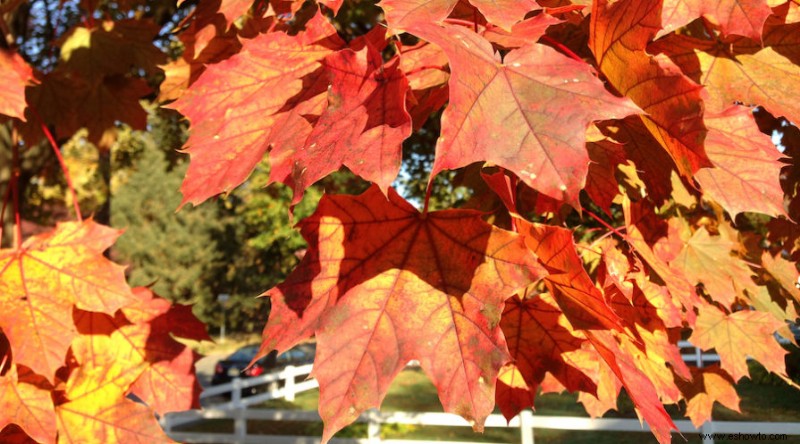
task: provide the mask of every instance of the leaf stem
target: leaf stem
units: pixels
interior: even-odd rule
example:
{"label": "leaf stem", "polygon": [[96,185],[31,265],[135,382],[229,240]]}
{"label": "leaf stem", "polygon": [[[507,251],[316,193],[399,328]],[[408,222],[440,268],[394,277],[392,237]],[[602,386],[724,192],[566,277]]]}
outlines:
{"label": "leaf stem", "polygon": [[703,26],[704,30],[707,34],[710,40],[717,40],[717,37],[712,26],[711,25],[705,18],[701,17],[701,22]]}
{"label": "leaf stem", "polygon": [[627,241],[628,238],[626,234],[621,233],[618,229],[612,226],[606,222],[601,218],[594,213],[584,208],[584,212],[615,234],[619,235],[623,239]]}
{"label": "leaf stem", "polygon": [[573,59],[583,63],[587,63],[583,59],[566,46],[552,38],[546,35],[544,35],[540,38],[544,41],[552,45],[563,52],[568,56]]}
{"label": "leaf stem", "polygon": [[[600,242],[604,239],[615,233],[615,231],[609,231],[608,231],[592,242],[589,246],[589,248],[593,248],[596,244]],[[627,230],[626,229],[626,227],[621,227],[616,230],[617,231]]]}
{"label": "leaf stem", "polygon": [[8,183],[7,187],[0,212],[0,247],[1,247],[3,237],[5,222],[5,213],[7,205],[11,198],[11,194],[13,183],[13,170],[12,175]]}
{"label": "leaf stem", "polygon": [[418,67],[404,73],[406,77],[420,72],[426,70],[436,70],[445,71],[442,66],[430,65],[425,65]]}
{"label": "leaf stem", "polygon": [[403,45],[399,35],[395,35],[393,41],[397,55],[402,57],[403,49]]}
{"label": "leaf stem", "polygon": [[90,29],[94,29],[95,27],[95,23],[93,15],[95,10],[95,6],[93,1],[91,0],[87,0],[87,8],[86,27]]}
{"label": "leaf stem", "polygon": [[56,141],[51,132],[34,108],[31,108],[34,114],[41,123],[41,127],[52,149],[58,160],[68,186],[69,191],[72,199],[73,207],[78,221],[83,221],[76,192],[69,172],[63,157]]}
{"label": "leaf stem", "polygon": [[12,179],[10,185],[13,186],[12,196],[15,221],[15,226],[13,240],[13,247],[16,251],[20,248],[22,236],[20,211],[19,200],[19,185],[18,187],[20,173],[19,148],[16,140],[12,140]]}
{"label": "leaf stem", "polygon": [[[478,31],[477,22],[475,21],[451,18],[448,18],[444,20],[445,23],[460,25],[473,28],[477,34]],[[488,29],[491,27],[487,24],[486,28]]]}
{"label": "leaf stem", "polygon": [[423,213],[422,211],[423,216],[427,215],[429,206],[429,202],[432,194],[433,181],[433,177],[428,183],[426,190],[426,194],[425,197],[424,202]]}
{"label": "leaf stem", "polygon": [[[519,214],[517,207],[516,191],[518,186],[518,178],[513,174],[509,176],[504,175],[508,190],[511,201],[513,211],[518,214]],[[518,233],[518,229],[515,217],[511,217],[511,230]]]}

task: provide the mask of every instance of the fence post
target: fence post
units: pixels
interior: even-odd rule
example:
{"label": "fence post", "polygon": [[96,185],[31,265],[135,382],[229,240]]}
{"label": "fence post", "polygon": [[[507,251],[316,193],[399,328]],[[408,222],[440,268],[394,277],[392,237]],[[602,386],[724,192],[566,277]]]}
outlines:
{"label": "fence post", "polygon": [[700,431],[702,438],[702,444],[714,444],[714,436],[713,438],[714,431],[714,427],[712,421],[707,421],[701,426]]}
{"label": "fence post", "polygon": [[246,408],[238,407],[234,411],[234,434],[236,438],[236,443],[244,443],[247,436],[247,420],[245,414]]}
{"label": "fence post", "polygon": [[368,413],[368,428],[367,432],[368,438],[368,442],[371,444],[378,444],[381,442],[381,438],[380,434],[381,430],[381,419],[378,412],[374,410],[370,410]]}
{"label": "fence post", "polygon": [[242,380],[238,376],[233,378],[232,382],[231,399],[234,408],[241,408],[242,392]]}
{"label": "fence post", "polygon": [[534,444],[533,416],[533,414],[531,410],[526,409],[521,411],[519,416],[520,418],[521,444]]}
{"label": "fence post", "polygon": [[702,351],[699,347],[695,347],[696,360],[696,364],[698,368],[702,368],[703,366],[703,358]]}
{"label": "fence post", "polygon": [[284,396],[287,401],[295,401],[295,380],[296,370],[294,366],[290,365],[284,369],[286,377],[284,388]]}
{"label": "fence post", "polygon": [[170,420],[171,415],[163,414],[160,419],[160,424],[165,433],[169,434],[169,432],[171,432],[172,427],[171,418]]}

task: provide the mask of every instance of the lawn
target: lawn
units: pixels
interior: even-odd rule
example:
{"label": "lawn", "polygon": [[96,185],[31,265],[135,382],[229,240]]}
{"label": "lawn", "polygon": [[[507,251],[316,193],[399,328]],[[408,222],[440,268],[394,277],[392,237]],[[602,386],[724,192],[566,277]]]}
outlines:
{"label": "lawn", "polygon": [[[741,414],[715,404],[714,418],[718,420],[747,421],[800,422],[800,391],[790,387],[776,378],[770,378],[758,364],[752,362],[751,369],[753,380],[744,380],[737,388],[741,398]],[[395,425],[385,425],[382,429],[382,438],[415,439],[421,441],[463,441],[507,443],[520,442],[519,429],[489,428],[482,434],[473,433],[468,427],[446,427]],[[434,388],[422,371],[410,369],[401,373],[392,385],[383,403],[381,411],[436,412],[442,411]],[[535,429],[535,443],[638,444],[656,442],[650,433],[594,432]],[[577,402],[577,395],[565,393],[541,395],[537,397],[535,414],[551,416],[572,416],[589,417]],[[322,430],[322,424],[312,423],[262,421],[248,421],[248,433],[319,436]],[[294,402],[275,400],[262,404],[259,408],[310,410],[317,410],[318,390],[298,394]],[[191,426],[187,430],[218,432],[232,432],[232,420],[215,420]],[[607,413],[606,417],[636,418],[632,404],[623,392],[618,404],[619,410]],[[338,433],[336,437],[366,437],[366,424],[355,424]],[[684,419],[683,412],[674,406],[667,410],[674,419]],[[674,442],[700,443],[699,437],[686,435],[687,442],[675,435]],[[780,443],[800,443],[800,435]],[[768,430],[752,430],[756,432],[768,433]],[[729,441],[717,440],[717,444]]]}

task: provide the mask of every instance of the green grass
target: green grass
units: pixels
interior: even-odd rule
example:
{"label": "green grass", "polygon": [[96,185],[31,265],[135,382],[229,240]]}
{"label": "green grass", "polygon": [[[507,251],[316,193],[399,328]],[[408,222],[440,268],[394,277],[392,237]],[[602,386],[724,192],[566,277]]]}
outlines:
{"label": "green grass", "polygon": [[[779,380],[769,377],[758,364],[752,362],[751,369],[753,380],[744,380],[736,387],[741,399],[741,414],[715,404],[713,416],[715,420],[749,421],[800,422],[800,391],[790,387]],[[469,427],[444,427],[401,425],[384,425],[382,429],[382,437],[387,438],[414,439],[424,441],[520,442],[519,429],[489,428],[482,434],[474,433]],[[401,373],[391,386],[382,406],[381,411],[442,412],[435,389],[423,372],[418,370],[406,370]],[[594,432],[535,429],[535,443],[640,444],[655,442],[653,436],[647,433]],[[540,395],[536,401],[536,414],[546,416],[572,416],[589,417],[577,401],[577,395],[565,393]],[[319,436],[323,426],[317,423],[258,421],[248,421],[248,432],[254,434],[273,434]],[[273,400],[258,406],[257,408],[311,410],[317,410],[318,390],[313,390],[296,395],[295,401]],[[232,431],[232,421],[216,420],[193,425],[187,430],[215,432]],[[618,410],[607,413],[606,417],[637,418],[630,399],[623,392],[618,403]],[[366,437],[366,424],[354,424],[338,433],[336,437]],[[670,406],[666,409],[674,419],[684,419],[683,407]],[[673,442],[700,443],[698,436],[686,434],[687,442],[676,435]],[[800,437],[791,437],[782,443],[800,443]],[[768,433],[768,430],[752,430],[756,432]]]}

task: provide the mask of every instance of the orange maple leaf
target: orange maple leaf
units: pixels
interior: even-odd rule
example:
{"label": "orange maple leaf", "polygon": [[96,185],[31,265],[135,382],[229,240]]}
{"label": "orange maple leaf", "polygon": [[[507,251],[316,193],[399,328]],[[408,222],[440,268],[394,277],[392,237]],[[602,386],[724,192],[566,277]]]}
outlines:
{"label": "orange maple leaf", "polygon": [[0,85],[0,114],[18,118],[25,120],[24,112],[27,105],[25,98],[25,88],[33,82],[33,71],[25,62],[19,54],[4,49],[0,49],[0,75],[4,80]]}
{"label": "orange maple leaf", "polygon": [[569,58],[542,44],[530,43],[508,53],[501,59],[487,39],[463,27],[416,24],[411,32],[440,47],[447,55],[452,73],[449,81],[450,101],[442,116],[442,131],[437,143],[435,160],[431,177],[444,170],[459,168],[475,162],[486,162],[511,170],[525,183],[538,191],[576,206],[578,192],[584,185],[589,165],[589,158],[585,146],[585,130],[593,120],[620,118],[642,111],[629,100],[614,96],[606,90],[589,65]]}
{"label": "orange maple leaf", "polygon": [[785,376],[786,370],[784,357],[788,352],[781,347],[775,339],[774,333],[785,324],[769,313],[746,310],[728,314],[709,304],[705,304],[700,308],[694,330],[688,341],[705,351],[714,348],[720,357],[721,367],[731,375],[735,381],[749,375],[747,360],[748,356],[762,364],[767,370]]}
{"label": "orange maple leaf", "polygon": [[54,231],[29,238],[19,249],[0,250],[0,326],[8,337],[17,363],[27,366],[52,382],[56,370],[63,365],[68,347],[76,334],[72,317],[73,306],[83,310],[112,314],[125,305],[136,301],[125,280],[124,268],[108,260],[102,253],[119,237],[119,231],[89,221],[60,223]]}
{"label": "orange maple leaf", "polygon": [[719,368],[719,364],[704,368],[691,367],[692,376],[691,381],[675,380],[683,396],[686,400],[686,414],[691,420],[693,425],[698,428],[704,423],[712,419],[713,404],[717,402],[734,411],[740,412],[739,404],[740,400],[734,386],[735,383],[727,373]]}
{"label": "orange maple leaf", "polygon": [[[9,424],[16,424],[30,437],[40,442],[54,442],[56,437],[56,417],[51,393],[52,387],[43,377],[35,374],[25,367],[12,364],[6,374],[0,377],[0,431]],[[3,359],[0,371],[7,361]]]}
{"label": "orange maple leaf", "polygon": [[705,129],[703,122],[703,101],[702,88],[683,74],[678,67],[665,58],[655,58],[646,52],[647,44],[661,27],[660,16],[661,0],[634,1],[624,0],[611,4],[606,0],[601,0],[593,3],[589,46],[594,54],[600,69],[617,90],[631,99],[648,114],[641,118],[647,128],[674,160],[679,170],[684,176],[689,177],[699,168],[711,166],[703,148]]}

